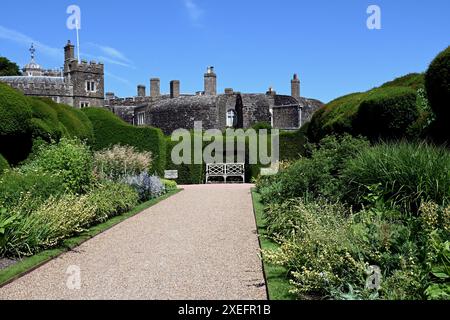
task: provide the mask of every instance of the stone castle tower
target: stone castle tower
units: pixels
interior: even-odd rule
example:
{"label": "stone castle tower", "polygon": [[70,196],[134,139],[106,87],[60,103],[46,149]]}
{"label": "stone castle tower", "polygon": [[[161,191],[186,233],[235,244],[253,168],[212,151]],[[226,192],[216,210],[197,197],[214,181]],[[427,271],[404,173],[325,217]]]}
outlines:
{"label": "stone castle tower", "polygon": [[31,54],[31,61],[23,69],[22,76],[0,77],[0,82],[6,83],[12,87],[21,91],[28,96],[44,97],[49,98],[58,103],[63,103],[78,108],[93,106],[104,107],[104,65],[100,63],[81,61],[75,58],[75,48],[69,40],[64,49],[64,67],[60,70],[45,70],[35,62],[35,47],[32,45],[30,50]]}

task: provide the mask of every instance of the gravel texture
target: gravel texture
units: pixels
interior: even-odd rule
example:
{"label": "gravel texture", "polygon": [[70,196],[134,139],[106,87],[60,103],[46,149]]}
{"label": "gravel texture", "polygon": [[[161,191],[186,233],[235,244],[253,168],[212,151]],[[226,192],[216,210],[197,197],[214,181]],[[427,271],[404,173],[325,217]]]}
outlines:
{"label": "gravel texture", "polygon": [[[205,185],[201,186],[184,186],[185,190],[111,229],[10,284],[0,289],[0,299],[102,299],[115,299],[119,300],[134,299],[148,299],[169,300],[176,299],[199,300],[220,300],[235,299],[262,300],[267,298],[261,263],[259,256],[259,246],[251,198],[250,185]],[[66,272],[70,266],[78,266],[81,271],[81,289],[69,289],[66,283],[69,276]]]}

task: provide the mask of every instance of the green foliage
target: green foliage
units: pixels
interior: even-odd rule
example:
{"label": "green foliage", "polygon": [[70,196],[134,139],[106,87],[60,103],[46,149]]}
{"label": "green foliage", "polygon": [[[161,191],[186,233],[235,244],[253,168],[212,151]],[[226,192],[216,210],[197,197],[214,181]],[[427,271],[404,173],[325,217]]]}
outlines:
{"label": "green foliage", "polygon": [[100,108],[86,108],[81,111],[92,121],[95,137],[94,150],[99,150],[106,149],[116,144],[134,146],[139,152],[152,152],[153,158],[152,171],[162,175],[166,166],[167,152],[166,140],[161,130],[149,127],[137,127],[130,125],[123,121],[108,110]]}
{"label": "green foliage", "polygon": [[42,101],[48,105],[52,109],[57,112],[56,113],[59,121],[64,128],[63,131],[65,137],[74,138],[84,141],[91,145],[94,143],[94,135],[93,126],[91,122],[87,116],[80,110],[67,105],[61,104],[56,103],[50,99],[44,98],[38,98]]}
{"label": "green foliage", "polygon": [[0,154],[0,175],[6,170],[10,168],[8,161]]}
{"label": "green foliage", "polygon": [[265,251],[264,256],[269,262],[287,267],[290,273],[294,288],[291,292],[302,298],[319,297],[331,297],[337,299],[347,291],[349,287],[363,291],[360,296],[367,298],[371,293],[364,291],[367,266],[364,261],[354,258],[355,245],[351,230],[351,221],[346,214],[345,208],[338,204],[331,204],[324,201],[319,201],[312,203],[299,199],[295,199],[281,205],[274,205],[265,212],[268,225],[277,226],[275,230],[271,230],[281,243],[281,247],[276,251]]}
{"label": "green foliage", "polygon": [[[313,116],[307,134],[309,139],[314,142],[318,142],[327,135],[348,133],[356,136],[362,133],[360,129],[365,129],[365,124],[369,123],[374,132],[375,126],[379,125],[385,130],[377,133],[378,138],[390,138],[393,130],[396,135],[406,135],[406,124],[411,124],[416,120],[418,116],[412,105],[412,90],[416,92],[419,89],[423,87],[424,78],[423,74],[411,74],[386,83],[380,87],[366,92],[350,94],[339,98],[332,101],[316,112]],[[378,120],[371,123],[367,120],[367,116],[363,116],[365,122],[361,123],[360,115],[361,107],[365,102],[366,106],[361,110],[369,111],[372,114],[376,115]],[[402,124],[397,127],[397,123]],[[369,135],[374,135],[371,131]],[[379,115],[377,111],[381,111]]]}
{"label": "green foliage", "polygon": [[[191,164],[174,164],[172,160],[172,149],[180,142],[171,141],[171,137],[167,137],[166,142],[168,147],[167,150],[167,170],[178,170],[178,179],[176,179],[177,184],[200,184],[204,183],[204,164],[194,164],[194,147],[192,142],[191,147]],[[193,133],[189,136],[193,139]]]}
{"label": "green foliage", "polygon": [[448,122],[450,118],[450,45],[434,59],[427,71],[425,77],[425,84],[429,100],[432,108],[437,116],[439,122]]}
{"label": "green foliage", "polygon": [[35,197],[29,196],[14,207],[0,210],[0,256],[29,256],[45,249],[54,247],[60,244],[64,239],[80,233],[93,224],[105,221],[110,218],[128,211],[138,205],[138,195],[132,188],[123,184],[105,182],[96,186],[83,196],[67,194],[57,197],[51,196],[37,206],[30,207],[29,201],[34,201]]}
{"label": "green foliage", "polygon": [[102,181],[98,186],[88,193],[87,198],[87,203],[95,208],[95,222],[103,222],[113,217],[129,211],[138,205],[138,194],[133,188],[125,184],[106,181]]}
{"label": "green foliage", "polygon": [[177,190],[178,186],[176,182],[172,180],[162,179],[161,180],[161,181],[164,185],[166,192],[170,192],[176,190]]}
{"label": "green foliage", "polygon": [[363,139],[352,138],[351,136],[346,135],[342,137],[329,136],[322,141],[319,149],[313,148],[311,158],[304,157],[294,163],[284,170],[276,177],[269,177],[260,181],[258,187],[262,195],[262,199],[264,203],[277,201],[280,202],[290,198],[307,195],[322,196],[339,199],[342,187],[339,182],[338,175],[344,167],[347,160],[355,156],[360,150],[368,147],[368,142]]}
{"label": "green foliage", "polygon": [[308,124],[305,124],[302,128],[296,131],[292,132],[280,132],[280,160],[294,160],[299,158],[305,155],[305,146],[307,141],[306,137],[306,133],[308,129]]}
{"label": "green foliage", "polygon": [[125,146],[115,145],[109,149],[98,151],[94,153],[94,170],[97,176],[103,179],[108,179],[114,181],[119,181],[128,176],[133,175],[138,175],[151,169],[152,157],[151,152],[138,152],[133,146]]}
{"label": "green foliage", "polygon": [[342,174],[343,186],[345,186],[346,200],[352,204],[365,203],[364,198],[369,192],[368,187],[379,184],[381,189],[384,200],[394,202],[404,210],[416,212],[422,201],[430,200],[440,204],[450,203],[450,154],[446,149],[432,146],[424,143],[405,143],[383,144],[364,149],[348,162]]}
{"label": "green foliage", "polygon": [[41,98],[30,98],[4,84],[0,84],[0,152],[11,164],[15,165],[28,158],[34,147],[34,141],[57,141],[62,137],[67,137],[78,138],[92,143],[93,137],[92,125],[87,117],[80,111],[71,107],[54,103],[52,100]]}
{"label": "green foliage", "polygon": [[95,207],[89,204],[86,196],[65,195],[59,198],[55,198],[51,197],[37,209],[31,212],[26,212],[28,208],[22,208],[20,205],[9,212],[9,216],[21,216],[5,232],[3,244],[0,248],[0,255],[4,255],[25,256],[33,254],[44,249],[56,246],[65,238],[83,231],[95,217]]}
{"label": "green foliage", "polygon": [[360,105],[359,110],[353,123],[353,128],[355,133],[359,133],[373,140],[384,139],[397,139],[405,136],[408,128],[418,119],[419,115],[416,104],[417,98],[416,91],[408,88],[396,87],[389,87],[380,92],[375,91],[367,96],[365,100]]}
{"label": "green foliage", "polygon": [[272,125],[268,122],[257,122],[259,123],[255,123],[251,128],[258,132],[260,131],[258,130],[266,130],[270,133],[272,129]]}
{"label": "green foliage", "polygon": [[19,66],[5,57],[0,57],[0,76],[20,76],[21,74]]}
{"label": "green foliage", "polygon": [[28,171],[37,169],[50,174],[57,174],[63,180],[66,191],[76,193],[83,193],[88,189],[93,181],[93,162],[92,155],[89,148],[85,143],[75,140],[63,138],[58,144],[53,144],[46,146],[39,151],[35,159],[22,169]]}
{"label": "green foliage", "polygon": [[0,207],[11,209],[21,205],[27,205],[30,210],[40,205],[51,196],[58,197],[64,192],[64,185],[61,177],[54,173],[52,174],[36,170],[31,170],[25,173],[17,170],[7,172],[0,177]]}
{"label": "green foliage", "polygon": [[412,73],[395,79],[382,85],[381,88],[394,87],[407,87],[416,90],[420,89],[424,87],[425,81],[424,74],[420,73]]}
{"label": "green foliage", "polygon": [[63,135],[67,134],[66,128],[59,122],[58,115],[57,111],[49,105],[39,99],[33,98],[29,100],[31,105],[32,111],[31,128],[31,132],[34,139],[42,139],[48,142],[55,141],[59,141]]}

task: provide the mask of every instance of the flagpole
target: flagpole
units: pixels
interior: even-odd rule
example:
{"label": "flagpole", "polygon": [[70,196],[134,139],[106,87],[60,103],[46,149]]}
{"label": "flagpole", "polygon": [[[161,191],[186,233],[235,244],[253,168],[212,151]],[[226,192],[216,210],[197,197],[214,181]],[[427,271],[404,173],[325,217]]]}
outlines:
{"label": "flagpole", "polygon": [[77,42],[78,58],[78,62],[81,63],[80,52],[80,47],[79,30],[79,23],[77,18],[76,21],[76,26]]}

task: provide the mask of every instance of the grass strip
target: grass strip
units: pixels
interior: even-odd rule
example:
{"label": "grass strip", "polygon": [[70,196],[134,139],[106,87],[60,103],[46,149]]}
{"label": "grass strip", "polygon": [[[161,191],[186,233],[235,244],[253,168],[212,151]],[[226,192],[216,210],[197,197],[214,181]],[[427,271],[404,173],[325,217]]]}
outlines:
{"label": "grass strip", "polygon": [[[275,265],[268,263],[263,259],[263,263],[266,282],[268,288],[269,300],[294,300],[297,298],[292,294],[288,291],[293,288],[288,279],[288,270],[284,267]],[[264,207],[260,200],[261,196],[257,193],[255,188],[252,188],[252,194],[253,204],[257,225],[260,242],[261,250],[275,250],[280,246],[268,238],[267,234],[267,225],[263,215]]]}
{"label": "grass strip", "polygon": [[36,269],[64,253],[69,251],[79,246],[85,242],[117,225],[168,198],[183,190],[179,189],[170,192],[158,198],[153,199],[141,204],[132,210],[119,216],[114,217],[103,223],[94,226],[74,237],[64,240],[60,246],[56,248],[43,251],[35,255],[25,258],[13,265],[0,271],[0,288]]}

